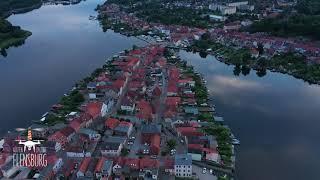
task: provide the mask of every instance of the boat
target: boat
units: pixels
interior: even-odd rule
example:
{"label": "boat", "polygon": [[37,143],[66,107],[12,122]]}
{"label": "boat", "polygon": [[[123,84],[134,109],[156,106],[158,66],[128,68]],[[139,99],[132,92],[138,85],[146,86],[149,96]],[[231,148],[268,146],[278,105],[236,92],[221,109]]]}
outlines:
{"label": "boat", "polygon": [[95,16],[91,15],[89,16],[89,20],[95,20],[97,18]]}
{"label": "boat", "polygon": [[240,141],[239,140],[234,138],[234,140],[233,138],[231,143],[234,145],[240,145]]}
{"label": "boat", "polygon": [[48,114],[48,112],[47,112],[43,114],[42,117],[46,117]]}

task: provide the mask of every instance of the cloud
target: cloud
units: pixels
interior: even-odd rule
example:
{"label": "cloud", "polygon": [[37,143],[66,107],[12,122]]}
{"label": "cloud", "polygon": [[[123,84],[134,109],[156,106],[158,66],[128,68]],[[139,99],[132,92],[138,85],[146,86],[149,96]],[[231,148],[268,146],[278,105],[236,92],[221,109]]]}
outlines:
{"label": "cloud", "polygon": [[245,80],[235,77],[230,77],[218,75],[211,78],[213,79],[209,80],[214,83],[217,89],[219,86],[231,88],[236,89],[242,89],[240,90],[248,89],[246,90],[253,89],[262,89],[266,87],[267,85],[259,82],[247,80]]}

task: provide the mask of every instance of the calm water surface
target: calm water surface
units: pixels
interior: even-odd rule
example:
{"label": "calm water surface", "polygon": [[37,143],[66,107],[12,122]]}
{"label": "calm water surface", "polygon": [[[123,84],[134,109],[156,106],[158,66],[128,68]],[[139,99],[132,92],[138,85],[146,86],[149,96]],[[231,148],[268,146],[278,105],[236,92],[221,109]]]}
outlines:
{"label": "calm water surface", "polygon": [[[252,70],[248,76],[233,76],[233,68],[217,61],[212,57],[202,59],[196,54],[181,52],[181,56],[205,75],[219,114],[223,115],[235,134],[242,141],[237,153],[237,177],[242,180],[298,180],[302,179],[313,180],[320,180],[320,145],[319,141],[320,137],[320,87],[308,84],[286,75],[268,72],[266,76],[259,78]],[[97,4],[101,4],[104,0],[88,0],[77,5],[69,6],[58,5],[46,6],[28,13],[12,16],[8,19],[14,24],[33,32],[24,45],[17,48],[8,49],[8,57],[0,59],[0,80],[1,84],[0,93],[0,134],[15,127],[26,127],[32,120],[36,120],[54,104],[76,81],[81,79],[103,64],[106,59],[116,53],[135,44],[142,45],[143,43],[134,38],[128,38],[112,32],[103,33],[97,22],[88,20],[89,15],[95,15],[94,9]]]}
{"label": "calm water surface", "polygon": [[65,6],[61,5],[56,5],[44,6],[37,10],[24,14],[16,15],[9,17],[9,21],[15,25],[19,25],[24,29],[31,31],[34,34],[26,40],[25,44],[17,48],[9,48],[7,58],[0,57],[0,80],[1,84],[0,93],[0,121],[1,119],[0,134],[15,127],[24,127],[30,124],[30,120],[38,120],[42,114],[50,108],[52,104],[56,103],[64,93],[73,86],[76,81],[81,79],[92,72],[96,68],[102,65],[107,58],[122,50],[132,47],[133,44],[143,44],[135,38],[128,38],[112,32],[103,33],[98,22],[89,20],[89,15],[97,15],[94,10],[97,5],[103,3],[103,0],[88,0],[76,5]]}
{"label": "calm water surface", "polygon": [[316,85],[310,85],[302,81],[289,76],[277,73],[267,72],[267,75],[261,78],[257,76],[255,71],[252,70],[249,75],[245,76],[242,75],[238,76],[233,75],[234,66],[228,66],[216,60],[211,55],[204,60],[196,54],[181,52],[180,56],[204,75],[211,94],[214,100],[218,114],[224,116],[226,122],[232,129],[234,133],[241,141],[241,145],[237,150],[237,178],[243,180],[320,180],[320,174],[319,170],[320,164],[320,87]]}

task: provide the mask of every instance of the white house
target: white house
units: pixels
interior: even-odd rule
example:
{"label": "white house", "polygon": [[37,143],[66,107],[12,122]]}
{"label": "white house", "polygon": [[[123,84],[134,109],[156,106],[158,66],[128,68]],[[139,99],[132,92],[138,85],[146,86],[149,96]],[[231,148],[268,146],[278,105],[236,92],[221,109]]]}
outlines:
{"label": "white house", "polygon": [[179,154],[175,155],[174,169],[175,175],[177,177],[183,177],[181,178],[188,177],[192,177],[192,157],[190,155],[184,154]]}
{"label": "white house", "polygon": [[114,99],[110,97],[107,97],[107,98],[104,102],[102,106],[101,112],[102,116],[105,116],[112,108],[114,104]]}
{"label": "white house", "polygon": [[101,150],[101,154],[104,156],[111,157],[115,157],[120,156],[121,151],[123,147],[123,144],[119,143],[105,143]]}

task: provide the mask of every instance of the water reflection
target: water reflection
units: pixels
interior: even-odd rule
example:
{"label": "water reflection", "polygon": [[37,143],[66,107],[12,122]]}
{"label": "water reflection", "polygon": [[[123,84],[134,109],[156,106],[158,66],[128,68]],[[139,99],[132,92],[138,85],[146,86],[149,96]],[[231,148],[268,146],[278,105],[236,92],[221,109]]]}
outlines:
{"label": "water reflection", "polygon": [[237,175],[238,179],[252,180],[279,180],[286,179],[295,180],[306,179],[315,180],[319,179],[318,167],[320,167],[320,145],[318,142],[320,138],[320,123],[319,119],[320,115],[320,86],[316,85],[310,85],[302,80],[296,79],[288,75],[261,70],[257,71],[253,70],[248,71],[240,66],[229,66],[216,60],[211,56],[207,56],[205,60],[197,54],[189,53],[182,51],[180,56],[194,66],[197,71],[202,73],[207,81],[207,85],[214,100],[218,114],[224,116],[227,123],[232,129],[234,133],[241,141],[241,145],[237,152]]}
{"label": "water reflection", "polygon": [[[78,4],[83,0],[46,0],[42,2],[42,6],[40,3],[39,7],[33,9],[29,9],[25,11],[17,13],[19,14],[23,14],[45,6],[62,5],[66,6],[70,5],[74,5]],[[7,51],[9,48],[22,46],[25,42],[25,41],[28,37],[25,39],[22,39],[14,43],[13,43],[6,47],[2,48],[1,47],[0,54],[2,57],[6,57],[8,56],[8,52]],[[76,25],[71,23],[73,22],[74,24],[75,20],[67,21],[62,21],[65,20],[69,20],[70,18],[61,17],[59,22],[62,24],[60,24],[61,26],[59,27],[62,27],[66,25],[70,25],[73,26]],[[82,22],[78,22],[78,26],[80,23],[84,23]],[[20,24],[15,24],[18,26],[20,26]]]}
{"label": "water reflection", "polygon": [[23,14],[14,15],[9,17],[10,22],[21,25],[23,29],[33,32],[33,35],[28,38],[23,46],[8,49],[6,58],[0,57],[0,81],[2,84],[0,90],[0,110],[1,118],[0,135],[6,131],[18,127],[26,127],[33,120],[37,120],[54,104],[73,86],[75,82],[90,74],[94,69],[101,66],[107,58],[125,49],[130,48],[134,45],[143,45],[143,42],[135,38],[129,38],[110,31],[103,33],[98,21],[89,21],[89,15],[96,15],[95,9],[97,5],[103,3],[105,0],[90,0],[72,6],[54,5],[44,6],[39,9]]}

